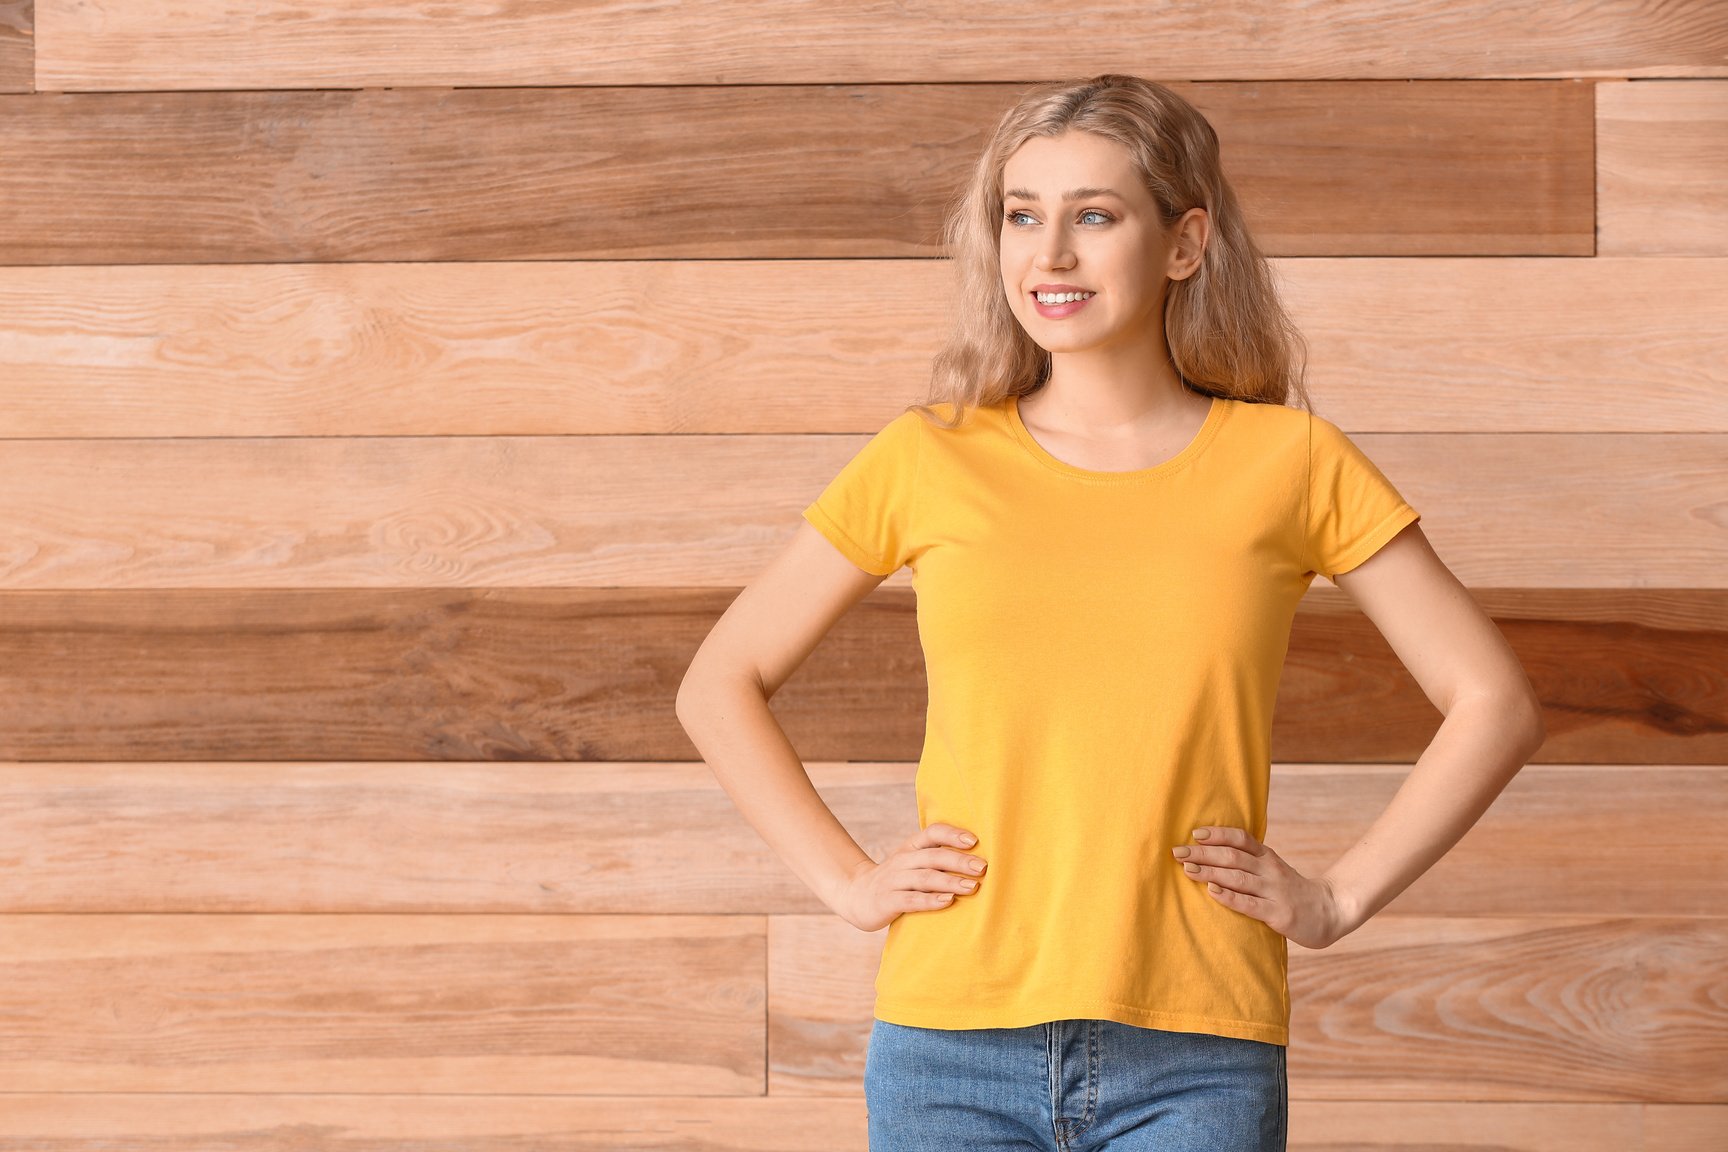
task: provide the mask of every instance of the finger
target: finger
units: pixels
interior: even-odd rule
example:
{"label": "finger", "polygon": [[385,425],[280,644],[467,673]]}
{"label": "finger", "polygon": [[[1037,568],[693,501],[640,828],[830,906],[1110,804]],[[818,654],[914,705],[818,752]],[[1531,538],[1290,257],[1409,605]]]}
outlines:
{"label": "finger", "polygon": [[988,866],[988,861],[982,857],[972,853],[949,849],[943,849],[936,852],[932,860],[932,866],[942,868],[954,873],[975,877],[983,875]]}
{"label": "finger", "polygon": [[1254,870],[1253,862],[1259,858],[1239,849],[1219,846],[1214,847],[1200,846],[1181,846],[1172,850],[1174,856],[1178,859],[1187,862],[1209,865],[1240,868],[1244,870]]}
{"label": "finger", "polygon": [[924,890],[935,892],[969,894],[977,890],[980,878],[957,875],[953,873],[937,869],[926,869],[913,882],[921,885]]}
{"label": "finger", "polygon": [[1260,855],[1263,848],[1261,842],[1240,827],[1228,826],[1204,826],[1193,830],[1193,835],[1196,840],[1210,846],[1222,845],[1236,847],[1255,855]]}
{"label": "finger", "polygon": [[1275,906],[1272,901],[1263,897],[1233,890],[1215,883],[1208,883],[1207,892],[1222,905],[1265,922]]}
{"label": "finger", "polygon": [[976,845],[977,837],[969,831],[947,823],[935,823],[922,830],[923,841],[918,846],[925,847],[955,847],[968,848]]}
{"label": "finger", "polygon": [[1262,895],[1270,890],[1264,878],[1256,873],[1243,870],[1185,863],[1183,872],[1191,879],[1208,882],[1209,886],[1216,885],[1249,895]]}

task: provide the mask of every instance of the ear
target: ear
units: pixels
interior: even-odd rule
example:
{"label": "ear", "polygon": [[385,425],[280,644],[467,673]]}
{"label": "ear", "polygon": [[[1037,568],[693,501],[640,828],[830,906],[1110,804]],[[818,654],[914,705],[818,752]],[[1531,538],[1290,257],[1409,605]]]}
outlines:
{"label": "ear", "polygon": [[1210,231],[1210,216],[1202,206],[1188,210],[1176,223],[1172,254],[1167,274],[1173,279],[1184,279],[1198,271],[1202,262]]}

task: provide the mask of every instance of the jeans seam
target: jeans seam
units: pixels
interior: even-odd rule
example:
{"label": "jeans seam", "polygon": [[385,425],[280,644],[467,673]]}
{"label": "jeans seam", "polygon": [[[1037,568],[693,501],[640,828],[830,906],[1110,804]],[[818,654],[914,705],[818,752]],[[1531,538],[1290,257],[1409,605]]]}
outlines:
{"label": "jeans seam", "polygon": [[1044,1025],[1047,1043],[1047,1062],[1053,1138],[1058,1152],[1069,1152],[1064,1132],[1064,1123],[1062,1115],[1061,1066],[1062,1021],[1051,1021]]}
{"label": "jeans seam", "polygon": [[1082,1118],[1069,1132],[1069,1136],[1077,1136],[1085,1132],[1095,1122],[1098,1093],[1098,1074],[1100,1059],[1099,1023],[1095,1020],[1087,1020],[1087,1098]]}

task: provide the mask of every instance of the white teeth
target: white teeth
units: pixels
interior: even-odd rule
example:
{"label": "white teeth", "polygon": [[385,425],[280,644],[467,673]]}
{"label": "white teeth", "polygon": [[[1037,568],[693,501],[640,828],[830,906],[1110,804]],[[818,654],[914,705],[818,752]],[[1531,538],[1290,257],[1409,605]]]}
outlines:
{"label": "white teeth", "polygon": [[1096,294],[1092,292],[1073,292],[1056,294],[1034,293],[1037,300],[1041,303],[1048,305],[1058,304],[1088,298]]}

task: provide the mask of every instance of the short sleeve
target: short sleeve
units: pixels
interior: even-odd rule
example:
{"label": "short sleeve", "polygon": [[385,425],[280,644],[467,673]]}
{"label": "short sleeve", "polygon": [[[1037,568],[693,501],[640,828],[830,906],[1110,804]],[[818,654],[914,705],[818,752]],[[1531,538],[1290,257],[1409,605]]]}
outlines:
{"label": "short sleeve", "polygon": [[805,510],[802,516],[858,567],[874,575],[890,575],[906,564],[913,554],[912,515],[923,436],[923,417],[915,410],[908,410],[890,422],[861,448]]}
{"label": "short sleeve", "polygon": [[1309,455],[1306,525],[1307,563],[1310,569],[1329,578],[1358,566],[1409,524],[1420,519],[1420,514],[1409,504],[1369,457],[1332,422],[1309,412]]}

